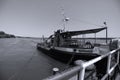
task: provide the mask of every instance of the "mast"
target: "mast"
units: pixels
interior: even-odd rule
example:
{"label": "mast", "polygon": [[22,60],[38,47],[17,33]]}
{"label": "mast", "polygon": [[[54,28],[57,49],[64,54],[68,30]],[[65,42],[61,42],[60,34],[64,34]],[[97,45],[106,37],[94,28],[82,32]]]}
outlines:
{"label": "mast", "polygon": [[107,38],[108,40],[108,31],[106,22],[104,22],[104,24],[106,28],[106,45],[108,43]]}
{"label": "mast", "polygon": [[95,44],[96,42],[96,32],[95,34]]}
{"label": "mast", "polygon": [[68,16],[67,18],[66,16],[63,8],[61,8],[62,12],[61,15],[62,13],[63,18],[62,22],[63,20],[63,30],[64,32],[66,28],[66,24],[69,20]]}

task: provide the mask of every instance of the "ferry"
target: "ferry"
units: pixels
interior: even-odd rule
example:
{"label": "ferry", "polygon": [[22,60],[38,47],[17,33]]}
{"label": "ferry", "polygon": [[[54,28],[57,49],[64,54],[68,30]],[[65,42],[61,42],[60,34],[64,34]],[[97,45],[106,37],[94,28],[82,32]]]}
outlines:
{"label": "ferry", "polygon": [[[109,51],[110,48],[108,47],[109,45],[107,35],[105,39],[106,39],[105,43],[98,43],[96,42],[97,38],[95,35],[95,37],[93,42],[89,41],[85,38],[81,38],[77,39],[72,36],[84,35],[88,34],[92,34],[94,33],[96,35],[96,33],[101,32],[99,31],[107,30],[107,27],[101,27],[103,28],[90,29],[86,30],[72,31],[68,31],[58,30],[52,35],[47,39],[43,39],[43,42],[42,43],[38,43],[37,45],[37,49],[43,52],[44,53],[49,55],[55,58],[56,59],[63,60],[61,61],[66,61],[66,62],[72,58],[73,57],[75,58],[71,59],[74,61],[79,59],[84,60],[89,60],[99,56]],[[109,41],[110,43],[110,38]],[[104,47],[107,46],[106,48]]]}

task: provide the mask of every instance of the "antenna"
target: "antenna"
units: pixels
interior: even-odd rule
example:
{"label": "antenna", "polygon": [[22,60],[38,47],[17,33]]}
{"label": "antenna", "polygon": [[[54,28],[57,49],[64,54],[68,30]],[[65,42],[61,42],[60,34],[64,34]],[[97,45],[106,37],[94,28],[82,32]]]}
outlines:
{"label": "antenna", "polygon": [[69,20],[71,18],[66,17],[65,13],[63,8],[61,6],[61,13],[63,17],[63,21],[62,19],[63,23],[63,31],[65,31],[66,24]]}

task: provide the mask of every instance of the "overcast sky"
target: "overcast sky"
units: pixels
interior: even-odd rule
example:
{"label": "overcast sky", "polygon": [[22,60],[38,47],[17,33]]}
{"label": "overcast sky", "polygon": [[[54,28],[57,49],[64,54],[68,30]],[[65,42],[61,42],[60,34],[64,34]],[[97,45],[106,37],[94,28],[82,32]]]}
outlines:
{"label": "overcast sky", "polygon": [[[13,34],[21,36],[40,37],[43,35],[48,36],[58,29],[63,29],[62,22],[62,18],[63,18],[61,9],[63,8],[64,10],[65,15],[70,18],[69,22],[67,22],[66,26],[66,30],[82,30],[94,28],[98,28],[100,27],[99,25],[103,26],[103,22],[105,21],[107,22],[108,30],[108,36],[113,37],[120,37],[120,0],[0,0],[0,31],[4,31],[7,33]],[[103,36],[106,34],[103,32],[98,36]]]}

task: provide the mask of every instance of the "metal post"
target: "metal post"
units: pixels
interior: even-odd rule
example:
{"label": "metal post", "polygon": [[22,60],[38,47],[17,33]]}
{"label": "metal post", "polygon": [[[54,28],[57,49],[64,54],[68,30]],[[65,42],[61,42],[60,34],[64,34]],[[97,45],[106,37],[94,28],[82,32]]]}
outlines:
{"label": "metal post", "polygon": [[84,61],[80,60],[76,60],[75,63],[76,65],[81,66],[82,66],[82,68],[78,73],[78,78],[77,76],[78,79],[76,80],[84,80],[85,71],[85,67],[83,67]]}
{"label": "metal post", "polygon": [[77,80],[81,79],[80,78],[80,71],[78,71],[77,78]]}
{"label": "metal post", "polygon": [[119,55],[120,51],[120,50],[118,50],[117,57],[117,63],[119,71],[120,74],[120,64],[119,59],[120,61],[120,53]]}
{"label": "metal post", "polygon": [[111,53],[108,57],[107,69],[108,78],[109,80],[109,73],[110,67],[111,63],[110,65],[111,61]]}
{"label": "metal post", "polygon": [[79,80],[84,80],[85,71],[85,67],[84,69],[83,67],[79,74]]}
{"label": "metal post", "polygon": [[106,26],[106,45],[108,43],[107,38],[108,40],[108,30]]}
{"label": "metal post", "polygon": [[85,42],[86,38],[85,40],[85,34],[83,34],[83,44],[85,44],[86,40]]}
{"label": "metal post", "polygon": [[106,25],[107,25],[105,21],[104,24],[106,28],[106,43],[107,45],[108,34],[108,30]]}
{"label": "metal post", "polygon": [[96,42],[96,32],[95,34],[95,44]]}
{"label": "metal post", "polygon": [[120,57],[119,53],[120,53],[118,49],[117,56],[117,62],[119,66],[119,55]]}

